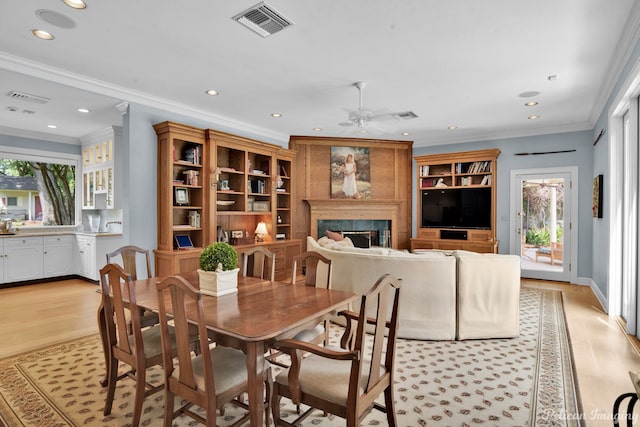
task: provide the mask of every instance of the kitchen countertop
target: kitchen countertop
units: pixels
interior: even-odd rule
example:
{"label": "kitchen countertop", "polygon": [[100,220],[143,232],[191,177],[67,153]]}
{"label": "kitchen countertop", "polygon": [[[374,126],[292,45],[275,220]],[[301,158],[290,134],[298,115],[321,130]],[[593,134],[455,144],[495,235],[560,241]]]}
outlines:
{"label": "kitchen countertop", "polygon": [[82,235],[96,237],[120,236],[124,235],[122,233],[100,232],[79,231],[71,230],[60,230],[42,231],[40,230],[36,231],[20,230],[16,233],[0,233],[0,238],[25,237],[45,236],[56,235]]}

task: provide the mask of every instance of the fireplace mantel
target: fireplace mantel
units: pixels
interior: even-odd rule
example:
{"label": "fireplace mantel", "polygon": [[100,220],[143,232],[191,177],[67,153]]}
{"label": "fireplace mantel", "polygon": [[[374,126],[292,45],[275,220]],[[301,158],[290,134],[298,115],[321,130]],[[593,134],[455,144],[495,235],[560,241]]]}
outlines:
{"label": "fireplace mantel", "polygon": [[397,232],[397,223],[401,202],[396,200],[372,200],[350,199],[304,199],[310,207],[310,235],[317,239],[318,225],[318,220],[387,220],[391,222],[391,239],[392,247],[397,248],[398,237]]}

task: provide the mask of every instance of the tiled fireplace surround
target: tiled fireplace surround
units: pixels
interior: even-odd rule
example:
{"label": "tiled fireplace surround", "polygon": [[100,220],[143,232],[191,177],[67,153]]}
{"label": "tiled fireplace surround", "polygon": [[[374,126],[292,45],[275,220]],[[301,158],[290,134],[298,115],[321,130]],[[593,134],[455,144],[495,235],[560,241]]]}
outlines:
{"label": "tiled fireplace surround", "polygon": [[[383,235],[385,230],[389,230],[390,247],[397,247],[397,231],[395,226],[399,210],[399,202],[382,200],[378,201],[372,200],[351,200],[337,199],[335,200],[306,200],[310,207],[310,235],[317,239],[325,234],[326,230],[339,231],[363,231],[376,230],[379,237]],[[370,243],[376,247],[382,244],[381,238]]]}

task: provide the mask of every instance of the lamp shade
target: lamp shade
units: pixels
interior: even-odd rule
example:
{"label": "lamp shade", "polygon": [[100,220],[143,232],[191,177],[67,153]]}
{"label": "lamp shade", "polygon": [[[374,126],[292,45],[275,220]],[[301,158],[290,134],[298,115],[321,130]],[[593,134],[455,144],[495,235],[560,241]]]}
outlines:
{"label": "lamp shade", "polygon": [[255,230],[255,234],[264,236],[264,235],[268,234],[266,223],[261,221],[261,222],[258,223],[256,228]]}

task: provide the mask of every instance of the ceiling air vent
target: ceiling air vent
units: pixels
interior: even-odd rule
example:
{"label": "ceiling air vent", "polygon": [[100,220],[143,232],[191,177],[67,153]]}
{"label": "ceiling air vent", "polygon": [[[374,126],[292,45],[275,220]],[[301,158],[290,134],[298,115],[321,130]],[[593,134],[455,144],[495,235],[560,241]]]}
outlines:
{"label": "ceiling air vent", "polygon": [[283,16],[269,5],[264,2],[261,2],[233,17],[233,19],[255,32],[263,37],[267,37],[294,24],[294,23]]}
{"label": "ceiling air vent", "polygon": [[29,94],[22,92],[15,91],[11,91],[7,93],[10,98],[25,101],[32,102],[40,104],[44,104],[48,103],[50,99],[43,97]]}
{"label": "ceiling air vent", "polygon": [[410,111],[405,111],[407,112],[402,112],[393,114],[394,117],[398,119],[406,120],[413,119],[418,117],[414,112]]}

